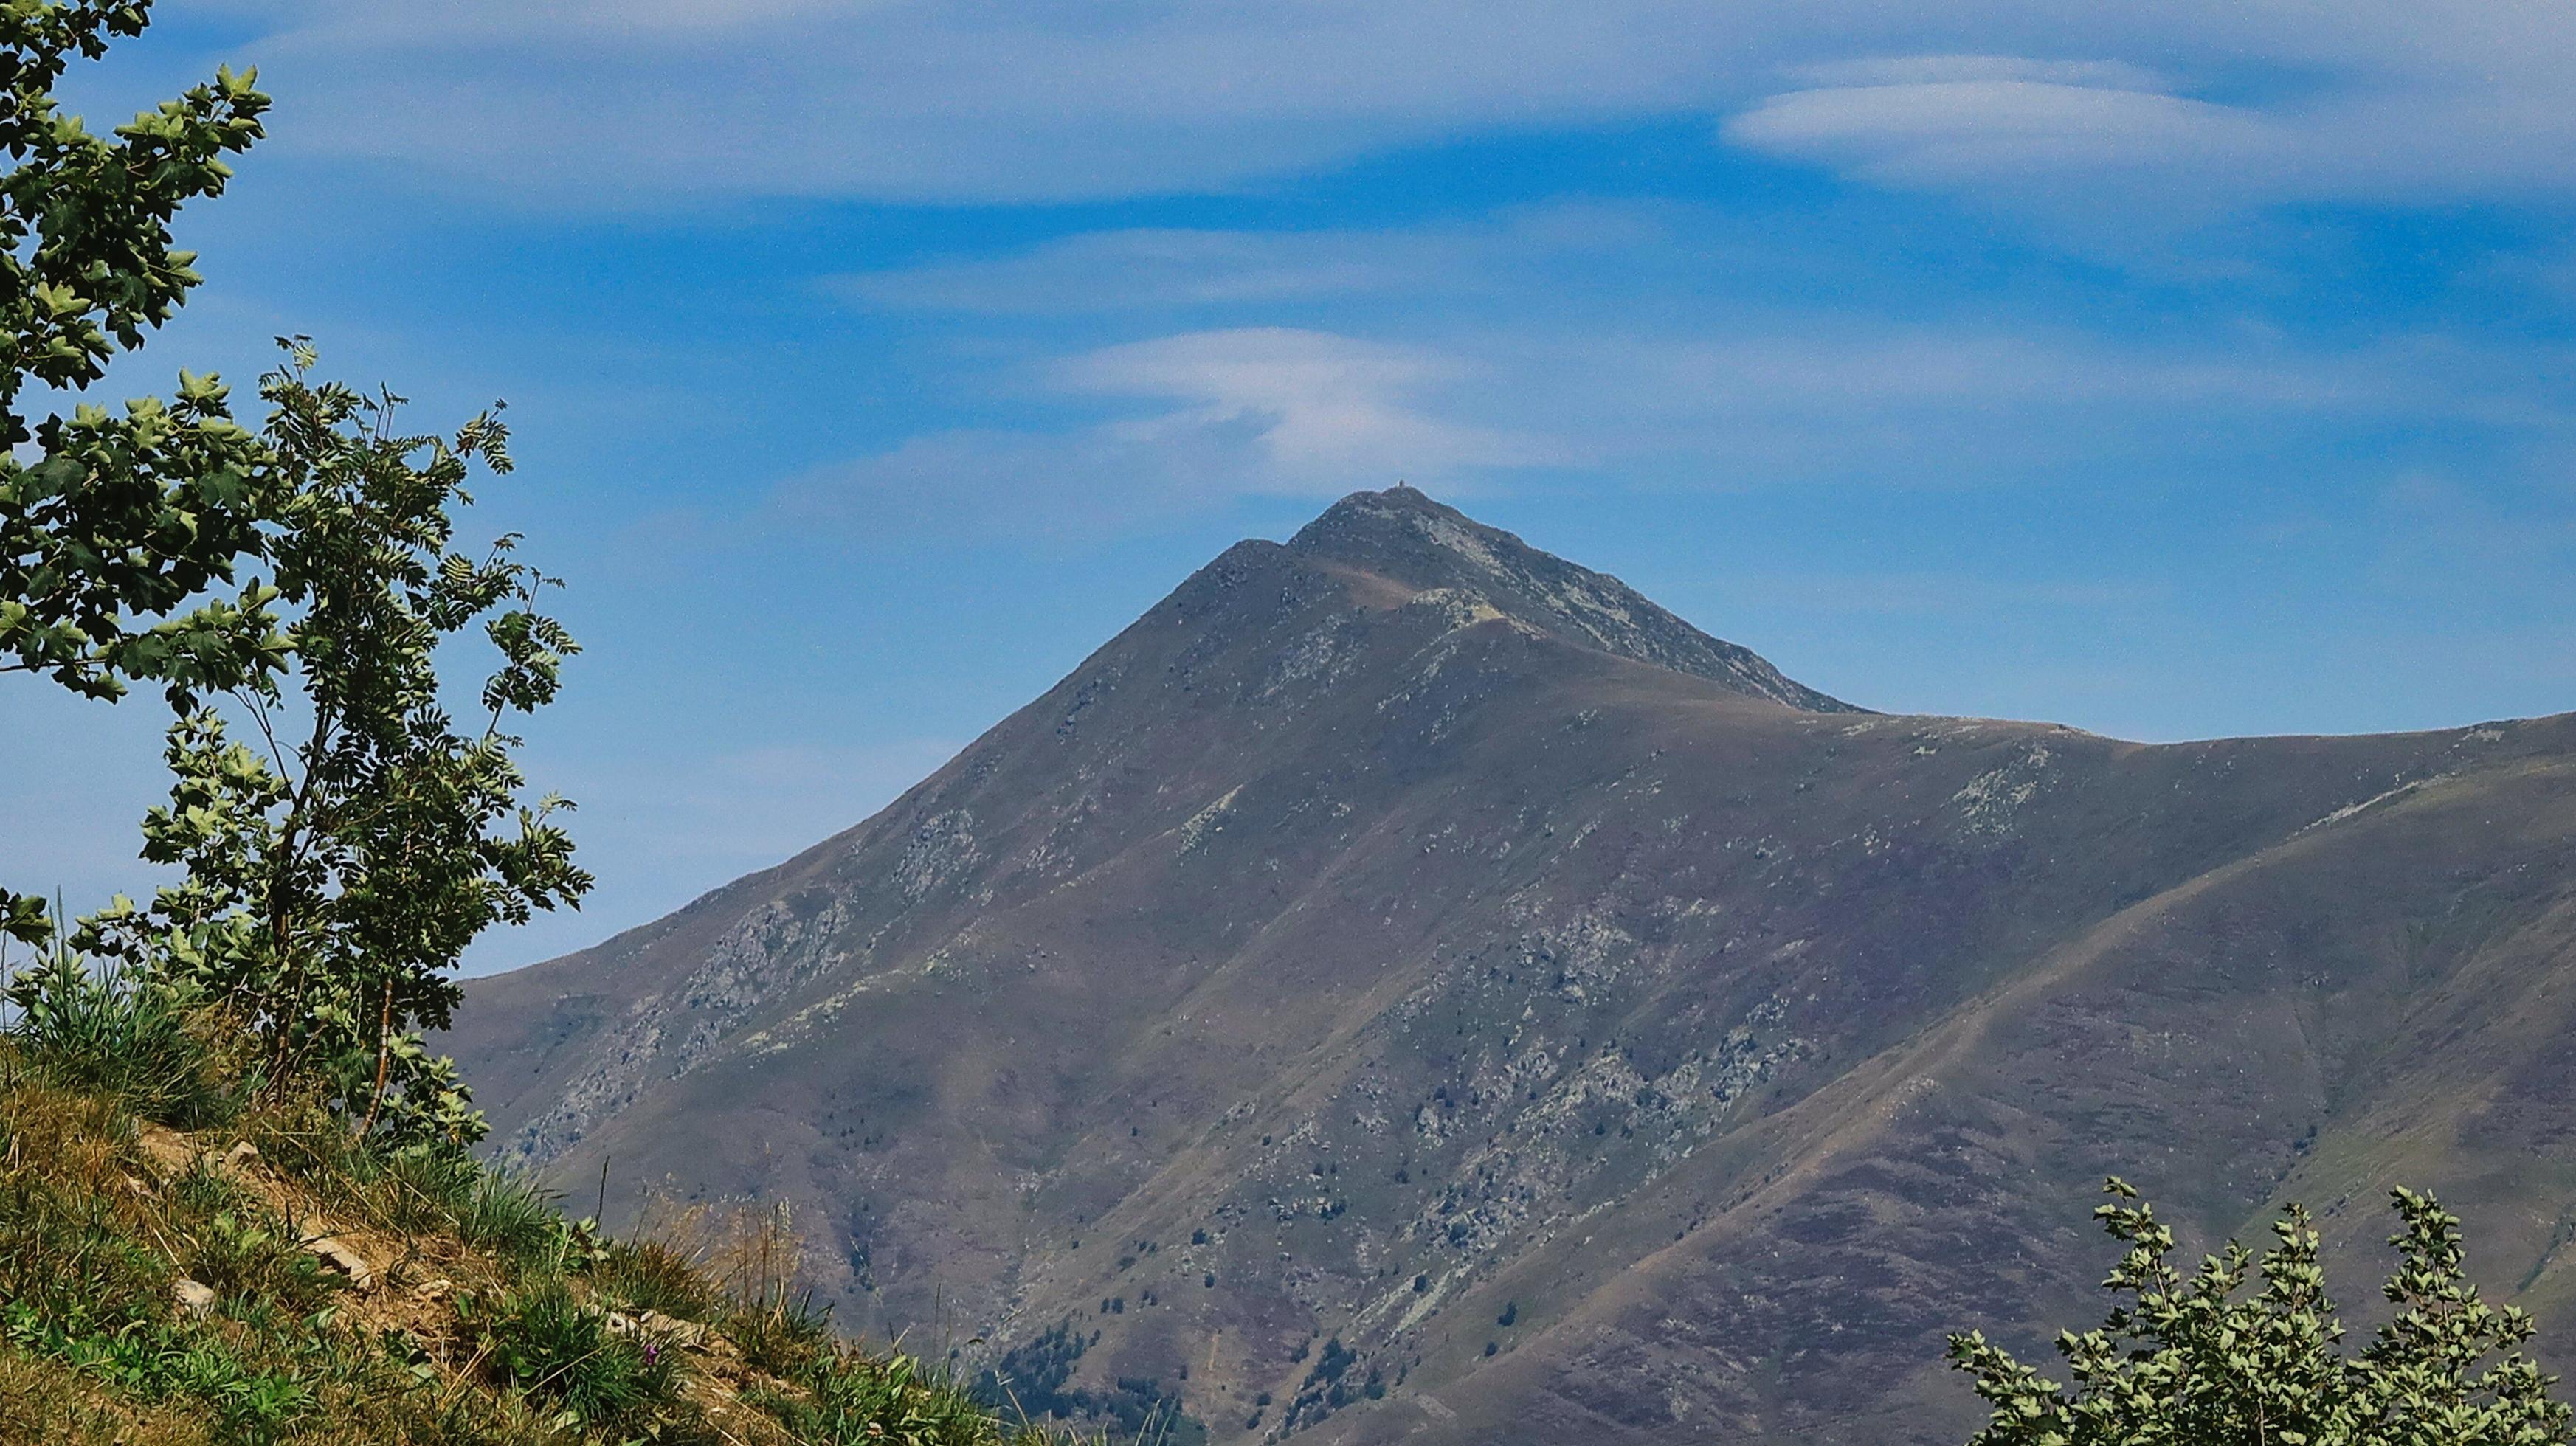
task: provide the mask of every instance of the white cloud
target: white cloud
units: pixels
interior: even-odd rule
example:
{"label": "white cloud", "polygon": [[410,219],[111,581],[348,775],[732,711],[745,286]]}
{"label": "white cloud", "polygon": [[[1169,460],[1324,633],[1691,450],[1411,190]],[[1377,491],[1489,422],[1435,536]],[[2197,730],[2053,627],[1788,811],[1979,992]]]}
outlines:
{"label": "white cloud", "polygon": [[281,144],[429,168],[541,204],[649,204],[780,194],[1021,201],[1214,189],[1479,130],[1658,116],[1732,116],[1747,142],[1915,184],[1988,183],[2017,164],[2163,166],[2229,201],[2309,194],[2361,200],[2576,190],[2576,11],[2522,0],[2360,0],[2329,13],[2285,0],[2122,8],[2020,0],[1976,7],[1893,7],[1849,1],[1469,0],[1099,3],[933,3],[927,0],[308,0],[237,10],[273,33],[239,48],[267,65],[282,94]]}
{"label": "white cloud", "polygon": [[1408,297],[1487,290],[1540,268],[1568,261],[1627,261],[1671,241],[1665,222],[1674,207],[1575,202],[1508,211],[1493,219],[1398,230],[1230,231],[1157,228],[1080,233],[1013,253],[829,277],[826,290],[858,305],[1030,316],[1222,307],[1242,308],[1401,292]]}
{"label": "white cloud", "polygon": [[1168,229],[1084,233],[1003,258],[948,262],[833,278],[828,289],[851,300],[868,304],[1025,315],[1276,302],[1390,289],[1416,274],[1384,236],[1354,238],[1343,232],[1304,236]]}
{"label": "white cloud", "polygon": [[1114,425],[1116,433],[1151,446],[1171,437],[1251,428],[1258,475],[1285,491],[1330,495],[1370,467],[1420,478],[1449,476],[1466,469],[1531,465],[1561,459],[1562,451],[1529,436],[1444,419],[1418,404],[1421,394],[1463,379],[1470,369],[1436,352],[1287,328],[1255,328],[1190,334],[1108,348],[1079,359],[1061,370],[1069,386],[1106,395],[1152,397],[1182,404],[1178,410]]}
{"label": "white cloud", "polygon": [[[2038,186],[2061,189],[2070,182],[2133,184],[2140,174],[2200,176],[2215,186],[2274,167],[2295,153],[2298,143],[2276,123],[2252,112],[2143,89],[2017,76],[2005,57],[1990,59],[1981,76],[1949,63],[1893,68],[1951,77],[1830,86],[1776,95],[1726,123],[1726,138],[1751,148],[1833,163],[1879,182],[1915,185],[1973,184],[2012,190]],[[1955,62],[1956,57],[1926,57],[1926,62]]]}
{"label": "white cloud", "polygon": [[2353,437],[2445,431],[2464,445],[2542,445],[2571,431],[2545,381],[2570,362],[2563,348],[2405,336],[2359,346],[2313,347],[2245,331],[2145,343],[2062,329],[1964,323],[1947,327],[1882,326],[1829,316],[1746,317],[1728,336],[1630,335],[1533,339],[1508,367],[1499,405],[1535,417],[1628,475],[1718,485],[1824,481],[1944,487],[2026,484],[2086,489],[2106,475],[2192,477],[2275,472],[2283,485],[2332,484]]}
{"label": "white cloud", "polygon": [[1644,316],[1549,317],[1504,330],[1448,333],[1437,347],[1397,346],[1314,330],[1251,328],[1181,333],[1031,364],[1050,403],[1098,407],[1077,424],[935,432],[797,480],[782,497],[790,510],[823,526],[957,535],[1099,537],[1248,496],[1325,497],[1406,477],[1455,492],[1528,485],[1749,486],[1851,482],[1882,486],[2092,488],[2104,477],[2276,475],[2284,486],[2335,485],[2353,437],[2440,434],[2499,456],[2547,457],[2574,435],[2547,381],[2570,365],[2564,351],[2513,342],[2405,335],[2360,345],[2313,346],[2250,328],[2224,328],[2152,342],[2007,321],[1895,326],[1820,311],[1740,311],[1711,323]]}
{"label": "white cloud", "polygon": [[1823,615],[1952,616],[2039,609],[2101,613],[2132,612],[2167,602],[2173,590],[2159,581],[2135,579],[2057,580],[1991,577],[1952,572],[1787,573],[1747,572],[1725,574],[1712,585],[1729,596],[1761,599],[1770,606],[1785,602],[1804,612]]}
{"label": "white cloud", "polygon": [[2166,91],[2171,84],[2155,70],[2121,61],[2042,59],[2018,56],[1974,54],[1926,54],[1845,59],[1793,67],[1789,73],[1806,86],[1818,88],[1925,85],[1984,82],[2021,82],[2140,91]]}
{"label": "white cloud", "polygon": [[653,6],[646,24],[607,4],[506,6],[494,0],[343,0],[308,5],[257,50],[302,100],[280,118],[285,144],[428,167],[560,205],[774,194],[1031,200],[1222,187],[1493,119],[1574,118],[1689,104],[1729,62],[1717,18],[1682,0],[1633,0],[1597,14],[1536,0],[1382,6],[1335,0],[1252,7],[1203,1],[1154,5],[735,2],[684,26],[676,2]]}
{"label": "white cloud", "polygon": [[1481,474],[1566,461],[1568,449],[1539,434],[1459,418],[1455,395],[1480,369],[1442,352],[1296,328],[1250,328],[1187,333],[1089,351],[1044,367],[1043,385],[1058,395],[1111,405],[1114,414],[1062,431],[967,429],[922,435],[892,449],[799,479],[781,497],[792,513],[849,525],[926,528],[972,534],[1090,534],[1121,529],[1139,520],[1249,495],[1323,498],[1400,479],[1470,485]]}

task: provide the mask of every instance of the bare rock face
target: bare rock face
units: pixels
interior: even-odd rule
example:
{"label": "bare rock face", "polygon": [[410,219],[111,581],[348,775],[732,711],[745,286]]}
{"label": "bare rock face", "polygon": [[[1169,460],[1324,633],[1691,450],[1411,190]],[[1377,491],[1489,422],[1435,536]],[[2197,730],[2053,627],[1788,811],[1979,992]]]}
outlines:
{"label": "bare rock face", "polygon": [[2466,1215],[2487,1290],[2538,1312],[2546,1364],[2576,1366],[2576,1263],[2561,1184],[2576,1165],[2576,718],[2405,736],[2133,745],[2048,725],[1866,714],[1604,578],[1400,488],[1346,498],[1287,544],[1241,543],[877,818],[588,952],[473,985],[450,1044],[513,1156],[634,1208],[645,1189],[788,1202],[845,1324],[1020,1344],[1063,1325],[1080,1386],[1156,1380],[1224,1439],[1929,1442],[1960,1440],[1977,1411],[1940,1362],[1943,1332],[1973,1326],[2044,1357],[2046,1329],[2087,1316],[2107,1255],[2085,1224],[2101,1176],[2129,1176],[2200,1244],[2301,1197],[2357,1268],[2343,1299],[2366,1320],[2387,1182],[2430,1186]]}

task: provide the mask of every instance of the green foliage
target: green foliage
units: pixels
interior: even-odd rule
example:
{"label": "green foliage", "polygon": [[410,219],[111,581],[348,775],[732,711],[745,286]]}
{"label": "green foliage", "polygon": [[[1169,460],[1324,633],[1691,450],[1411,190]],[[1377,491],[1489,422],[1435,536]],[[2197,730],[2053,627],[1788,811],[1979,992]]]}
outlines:
{"label": "green foliage", "polygon": [[[137,632],[132,616],[162,617],[231,574],[238,559],[258,553],[267,496],[253,438],[228,417],[220,385],[182,373],[177,402],[134,400],[121,417],[91,406],[30,423],[19,403],[28,384],[76,393],[102,378],[107,364],[170,318],[201,279],[167,228],[184,202],[220,193],[231,173],[221,158],[259,140],[268,99],[255,88],[255,74],[226,71],[99,138],[59,110],[53,93],[74,58],[100,59],[111,40],[141,34],[149,5],[111,0],[13,0],[0,8],[0,50],[7,58],[0,141],[14,163],[0,182],[0,451],[0,669],[43,672],[90,696],[116,697],[126,676],[220,689],[257,673],[274,654],[258,590]],[[14,453],[32,439],[41,455],[30,464]]]}
{"label": "green foliage", "polygon": [[339,1283],[310,1253],[298,1248],[291,1228],[265,1210],[246,1203],[214,1211],[192,1235],[187,1275],[214,1289],[220,1297],[235,1300],[261,1300],[296,1315],[308,1315],[324,1307],[339,1289]]}
{"label": "green foliage", "polygon": [[5,1290],[13,1322],[21,1317],[78,1333],[119,1328],[148,1317],[148,1305],[167,1297],[170,1263],[129,1230],[106,1199],[17,1170],[0,1176],[0,1290]]}
{"label": "green foliage", "polygon": [[2175,1238],[2128,1185],[2115,1179],[2106,1188],[2116,1199],[2096,1212],[2110,1234],[2130,1248],[2104,1285],[2124,1300],[2097,1331],[2061,1334],[2056,1344],[2074,1379],[2069,1390],[1972,1332],[1951,1338],[1951,1357],[1995,1412],[1972,1446],[2110,1446],[2153,1442],[2191,1446],[2562,1446],[2571,1440],[2571,1408],[2549,1396],[2555,1381],[2515,1349],[2534,1333],[2531,1319],[2516,1307],[2490,1308],[2463,1275],[2464,1253],[2457,1221],[2428,1196],[2393,1192],[2401,1263],[2384,1288],[2398,1313],[2356,1357],[2337,1351],[2344,1332],[2325,1289],[2316,1233],[2305,1211],[2294,1206],[2272,1227],[2276,1243],[2259,1259],[2234,1241],[2187,1277],[2170,1263]]}
{"label": "green foliage", "polygon": [[[528,800],[506,720],[551,702],[574,641],[534,604],[548,580],[511,557],[516,538],[504,537],[479,559],[456,551],[454,519],[473,462],[508,471],[505,430],[484,416],[445,439],[399,431],[396,398],[308,380],[312,351],[295,340],[289,365],[264,380],[273,463],[289,498],[271,552],[290,623],[290,668],[233,690],[262,747],[235,742],[217,711],[194,708],[172,728],[166,757],[176,779],[170,803],[146,817],[144,857],[187,870],[145,910],[124,903],[86,922],[82,947],[158,965],[257,1038],[271,1079],[317,1078],[346,1117],[396,1143],[472,1144],[484,1131],[450,1060],[428,1051],[421,1033],[444,1027],[462,994],[450,973],[466,946],[486,928],[579,900],[591,879],[571,863],[571,840],[551,818],[561,799]],[[437,665],[451,638],[478,629],[497,657],[469,724],[449,713]]]}
{"label": "green foliage", "polygon": [[[1070,1438],[1024,1425],[1008,1429],[935,1365],[853,1351],[781,1284],[794,1252],[768,1234],[735,1243],[757,1264],[721,1281],[673,1244],[599,1243],[588,1225],[552,1214],[550,1197],[452,1152],[358,1139],[307,1101],[251,1100],[228,1129],[182,1141],[142,1137],[115,1098],[93,1087],[65,1087],[24,1064],[22,1039],[0,1034],[0,1439],[41,1418],[67,1446],[254,1446],[359,1441],[435,1446],[626,1446],[785,1446],[909,1440],[933,1446],[1057,1446]],[[300,1243],[316,1218],[334,1219],[343,1238],[371,1250],[398,1234],[403,1254],[374,1257],[385,1285],[361,1298]],[[751,1409],[716,1417],[691,1399],[694,1374],[713,1361]],[[664,1339],[632,1316],[696,1302],[722,1338],[677,1327]],[[248,1165],[215,1165],[206,1153],[239,1139],[258,1146]],[[182,1309],[173,1287],[182,1276],[211,1290],[212,1307]],[[457,1238],[480,1198],[481,1246]],[[1185,1443],[1196,1438],[1155,1423],[1146,1439]],[[442,1279],[455,1294],[420,1289]]]}
{"label": "green foliage", "polygon": [[[0,1153],[0,1323],[0,1335],[19,1350],[52,1360],[129,1398],[148,1403],[182,1402],[212,1422],[214,1440],[259,1446],[306,1417],[317,1398],[309,1374],[290,1357],[311,1354],[319,1304],[334,1288],[288,1240],[278,1222],[254,1214],[201,1170],[172,1182],[168,1209],[150,1209],[129,1189],[114,1143],[127,1130],[110,1096],[92,1089],[68,1089],[29,1070],[12,1070],[5,1085],[8,1141]],[[226,1298],[224,1318],[202,1321],[170,1318],[175,1255],[219,1281]]]}
{"label": "green foliage", "polygon": [[765,1302],[732,1312],[724,1320],[725,1329],[739,1345],[746,1360],[764,1370],[792,1380],[808,1372],[828,1358],[835,1344],[827,1309],[815,1308],[808,1293],[790,1300],[782,1295]]}
{"label": "green foliage", "polygon": [[[0,132],[12,163],[0,185],[0,671],[40,672],[85,695],[114,699],[136,678],[161,682],[179,719],[169,734],[172,802],[145,820],[144,857],[187,871],[145,910],[124,901],[84,922],[73,944],[155,976],[258,1041],[269,1086],[318,1079],[359,1133],[464,1146],[483,1132],[450,1062],[427,1051],[420,1036],[445,1024],[460,994],[447,972],[481,930],[579,899],[588,886],[547,799],[527,800],[506,721],[551,701],[573,640],[533,603],[547,580],[512,559],[513,537],[475,558],[455,550],[452,514],[474,463],[507,472],[506,431],[487,415],[442,440],[396,429],[397,398],[311,380],[312,348],[294,339],[288,364],[262,381],[270,416],[260,436],[232,421],[222,385],[183,373],[175,400],[138,399],[119,416],[88,404],[31,423],[19,403],[29,385],[80,392],[173,313],[200,279],[168,230],[181,204],[223,189],[226,156],[257,141],[268,99],[230,70],[101,139],[58,110],[53,94],[69,66],[145,29],[143,0],[0,0],[0,46],[7,54]],[[473,628],[498,655],[467,725],[450,717],[436,664],[442,645]],[[0,932],[42,947],[54,932],[40,905],[0,892]],[[258,734],[260,752],[231,737],[221,698]],[[216,596],[246,561],[275,572]]]}
{"label": "green foliage", "polygon": [[[53,94],[73,60],[102,58],[111,40],[139,35],[148,20],[144,0],[10,0],[0,7],[0,143],[11,163],[0,179],[0,672],[39,672],[88,697],[120,697],[129,678],[163,682],[177,695],[250,683],[278,665],[282,643],[268,606],[275,594],[254,580],[227,598],[206,596],[262,552],[277,498],[257,440],[229,416],[226,390],[213,378],[181,373],[176,400],[134,399],[118,414],[83,402],[68,416],[30,417],[21,401],[30,385],[77,394],[99,380],[110,362],[168,319],[200,281],[192,253],[175,248],[168,226],[185,202],[220,193],[230,173],[222,158],[259,140],[267,102],[250,75],[225,71],[100,138],[60,110]],[[46,917],[23,897],[0,891],[0,930],[34,945],[47,941]]]}
{"label": "green foliage", "polygon": [[160,1322],[137,1322],[120,1331],[73,1334],[13,1306],[5,1314],[5,1331],[13,1345],[59,1359],[76,1370],[145,1402],[184,1400],[212,1409],[219,1440],[256,1446],[275,1441],[314,1410],[319,1401],[313,1386],[294,1372],[256,1369],[212,1333]]}

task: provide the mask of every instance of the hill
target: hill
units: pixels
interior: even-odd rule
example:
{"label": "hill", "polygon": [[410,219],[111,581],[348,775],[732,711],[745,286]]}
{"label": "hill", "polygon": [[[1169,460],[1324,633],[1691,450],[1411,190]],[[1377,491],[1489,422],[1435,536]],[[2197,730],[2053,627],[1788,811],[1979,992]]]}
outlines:
{"label": "hill", "polygon": [[450,1040],[514,1157],[572,1183],[610,1172],[620,1198],[787,1200],[832,1248],[821,1278],[847,1320],[881,1328],[946,1320],[1105,1391],[1123,1380],[1177,1393],[1220,1439],[1929,1442],[1960,1439],[1978,1412],[1940,1362],[1939,1333],[1970,1324],[2035,1355],[2039,1324],[2077,1317],[2105,1262],[2083,1219],[2103,1174],[2126,1174],[2205,1240],[2296,1196],[2321,1210],[2335,1258],[2374,1261],[2385,1184],[2431,1186],[2467,1218],[2487,1289],[2539,1312],[2545,1361],[2576,1357],[2576,717],[2488,724],[2431,734],[2138,745],[2041,724],[1871,714],[1809,689],[1620,586],[1404,489],[1348,497],[1286,544],[1241,543],[879,816],[596,949],[475,985]]}
{"label": "hill", "polygon": [[155,989],[95,988],[56,977],[0,1036],[0,1441],[78,1446],[545,1446],[652,1442],[667,1446],[854,1446],[891,1439],[931,1446],[1077,1446],[1067,1434],[1000,1423],[987,1391],[970,1392],[944,1360],[859,1352],[785,1284],[799,1249],[787,1216],[758,1207],[667,1216],[622,1241],[563,1217],[543,1191],[450,1151],[364,1145],[321,1104],[249,1088],[231,1031]]}

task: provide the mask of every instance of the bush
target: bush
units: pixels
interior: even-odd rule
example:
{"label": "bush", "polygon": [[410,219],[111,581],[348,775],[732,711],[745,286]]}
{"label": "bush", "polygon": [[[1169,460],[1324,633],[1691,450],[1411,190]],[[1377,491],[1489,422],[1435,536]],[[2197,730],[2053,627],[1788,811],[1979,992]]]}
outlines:
{"label": "bush", "polygon": [[830,1358],[835,1342],[827,1308],[814,1306],[808,1293],[794,1299],[774,1302],[768,1306],[738,1310],[725,1319],[722,1326],[742,1350],[745,1360],[763,1370],[790,1379],[800,1378]]}
{"label": "bush", "polygon": [[2576,1414],[2549,1394],[2556,1381],[2515,1349],[2535,1332],[2531,1318],[2516,1307],[2489,1308],[2466,1278],[2458,1221],[2429,1197],[2401,1189],[2392,1192],[2401,1264],[2383,1288],[2398,1313],[2356,1357],[2339,1353],[2343,1330],[2324,1286],[2316,1233],[2306,1212],[2294,1204],[2272,1228],[2277,1243],[2260,1258],[2233,1241],[2187,1276],[2170,1263],[2175,1237],[2130,1186],[2114,1178],[2105,1187],[2115,1199],[2095,1212],[2109,1234],[2129,1248],[2104,1285],[2126,1299],[2099,1330],[2061,1333],[2056,1343],[2075,1380],[2070,1391],[1972,1332],[1951,1337],[1950,1354],[1994,1412],[1971,1446],[2111,1446],[2137,1442],[2279,1442],[2334,1446],[2567,1446]]}

